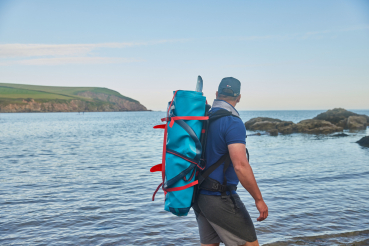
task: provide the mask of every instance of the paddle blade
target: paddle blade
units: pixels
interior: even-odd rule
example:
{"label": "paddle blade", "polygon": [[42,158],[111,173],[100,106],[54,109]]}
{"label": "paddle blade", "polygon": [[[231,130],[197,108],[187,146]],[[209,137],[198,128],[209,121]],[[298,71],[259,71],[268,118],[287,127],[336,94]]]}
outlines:
{"label": "paddle blade", "polygon": [[162,171],[162,164],[158,164],[154,166],[150,169],[150,172],[153,172]]}
{"label": "paddle blade", "polygon": [[152,128],[156,129],[165,129],[166,124],[160,124],[162,125],[157,125]]}
{"label": "paddle blade", "polygon": [[197,80],[196,89],[197,92],[202,92],[203,88],[203,81],[201,76],[198,76]]}

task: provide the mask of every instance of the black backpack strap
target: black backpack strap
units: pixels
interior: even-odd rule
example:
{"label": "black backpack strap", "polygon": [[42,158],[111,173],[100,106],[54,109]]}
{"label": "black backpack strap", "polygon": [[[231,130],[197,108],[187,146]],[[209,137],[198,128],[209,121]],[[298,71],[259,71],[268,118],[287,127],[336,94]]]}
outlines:
{"label": "black backpack strap", "polygon": [[[221,192],[223,198],[223,196],[227,196],[226,192],[230,189],[236,190],[237,188],[234,184],[233,186],[235,187],[230,187],[227,185],[227,181],[225,173],[229,166],[231,161],[229,154],[230,153],[227,153],[224,155],[215,163],[205,171],[198,177],[198,182],[200,189],[205,189],[205,190]],[[216,169],[223,164],[224,162],[223,173],[223,184],[209,177],[210,174]]]}
{"label": "black backpack strap", "polygon": [[[231,161],[230,158],[228,151],[226,154],[221,157],[218,161],[211,166],[200,175],[199,174],[198,179],[199,185],[198,186],[199,188],[204,181],[206,179],[207,179],[210,174],[222,164],[225,163],[225,165],[223,169],[224,174],[227,169]],[[239,117],[234,115],[229,111],[224,109],[220,109],[212,113],[211,111],[209,114],[209,120],[207,123],[206,135],[209,126],[211,123],[223,117],[230,116]],[[224,177],[223,184],[226,185],[227,181],[226,183],[225,174]],[[205,147],[203,150],[203,155],[205,152]],[[206,145],[206,141],[205,143],[204,148]]]}
{"label": "black backpack strap", "polygon": [[[235,208],[239,208],[234,199],[232,192],[237,190],[237,186],[235,185],[227,185],[227,181],[225,173],[229,166],[230,166],[231,160],[229,154],[230,153],[227,153],[221,157],[217,162],[210,167],[201,175],[199,175],[198,179],[199,185],[199,189],[203,189],[209,191],[220,192],[221,194],[222,199],[226,199],[228,195],[227,192],[229,192],[230,197],[232,201],[234,204]],[[210,174],[223,163],[224,163],[223,172],[223,184],[209,177]]]}
{"label": "black backpack strap", "polygon": [[224,109],[220,109],[214,112],[211,112],[209,115],[209,123],[213,122],[220,118],[227,116],[232,116],[240,118],[238,116],[231,114],[233,113],[229,111]]}
{"label": "black backpack strap", "polygon": [[199,175],[198,180],[199,188],[201,185],[208,176],[216,169],[222,164],[224,163],[227,158],[230,160],[229,153],[227,153],[221,157],[218,161],[211,166],[200,175]]}

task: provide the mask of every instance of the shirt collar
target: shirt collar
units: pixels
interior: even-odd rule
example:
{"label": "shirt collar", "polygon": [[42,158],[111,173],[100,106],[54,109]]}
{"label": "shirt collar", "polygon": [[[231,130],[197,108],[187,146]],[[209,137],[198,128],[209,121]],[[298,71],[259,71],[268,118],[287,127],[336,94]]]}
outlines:
{"label": "shirt collar", "polygon": [[217,99],[215,99],[213,103],[212,108],[222,108],[230,112],[234,115],[239,117],[239,113],[238,112],[232,105],[227,102],[223,100]]}

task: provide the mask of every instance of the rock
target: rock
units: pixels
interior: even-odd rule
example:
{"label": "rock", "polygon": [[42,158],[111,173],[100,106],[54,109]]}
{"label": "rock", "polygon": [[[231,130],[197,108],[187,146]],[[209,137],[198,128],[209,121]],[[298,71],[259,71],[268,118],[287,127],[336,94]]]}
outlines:
{"label": "rock", "polygon": [[369,147],[369,136],[366,136],[362,138],[358,141],[357,142],[358,144],[362,146]]}
{"label": "rock", "polygon": [[329,122],[324,120],[309,119],[307,120],[303,120],[296,124],[296,131],[301,133],[320,134],[328,134],[330,133],[343,131],[343,128],[335,125]]}
{"label": "rock", "polygon": [[279,123],[277,123],[276,127],[277,129],[281,129],[292,125],[295,124],[291,121],[282,121]]}
{"label": "rock", "polygon": [[352,129],[366,129],[367,125],[367,119],[363,116],[349,116],[347,120],[347,128]]}
{"label": "rock", "polygon": [[295,132],[297,132],[297,128],[296,124],[294,124],[284,127],[282,127],[278,128],[278,131],[282,134],[291,134]]}
{"label": "rock", "polygon": [[348,118],[344,119],[338,122],[336,125],[341,127],[345,129],[348,129],[347,124],[347,119]]}
{"label": "rock", "polygon": [[337,124],[341,121],[346,119],[351,116],[357,116],[358,114],[348,111],[342,108],[334,108],[334,109],[326,111],[327,112],[322,113],[312,119],[321,120],[323,120],[328,121],[336,125]]}
{"label": "rock", "polygon": [[[278,119],[265,117],[260,117],[251,119],[245,123],[245,127],[249,130],[254,131],[264,131],[268,132],[272,136],[277,136],[278,133],[285,134],[299,133],[320,134],[328,134],[336,132],[341,132],[344,128],[348,127],[351,129],[363,129],[364,125],[367,126],[368,122],[365,117],[343,109],[333,109],[319,115],[313,119],[303,120],[296,124],[291,121],[283,121]],[[317,119],[315,118],[324,118],[328,119],[332,121]],[[337,125],[331,123],[336,121]]]}
{"label": "rock", "polygon": [[254,118],[244,124],[249,126],[248,130],[257,131],[266,131],[272,136],[277,136],[278,133],[285,134],[289,134],[298,132],[299,133],[322,134],[327,134],[335,132],[339,132],[344,129],[335,125],[327,121],[321,120],[315,120],[311,119],[302,121],[296,124],[291,121],[283,121],[276,119],[270,118],[266,118],[273,121],[268,121],[264,120],[263,122],[261,118]]}
{"label": "rock", "polygon": [[369,116],[365,115],[360,115],[342,108],[334,108],[336,109],[329,110],[325,112],[320,114],[314,118],[312,119],[319,120],[324,120],[336,125],[336,126],[341,127],[345,129],[366,129],[362,127],[363,123],[359,123],[364,121],[362,119],[360,120],[353,118],[351,124],[348,123],[348,118],[353,117],[363,117],[365,118],[367,123],[366,124],[369,122]]}
{"label": "rock", "polygon": [[247,136],[259,136],[264,135],[266,134],[262,134],[259,132],[252,134],[247,134]]}
{"label": "rock", "polygon": [[259,121],[249,127],[249,130],[256,131],[256,130],[267,131],[274,129],[276,129],[276,126],[278,122],[263,121]]}
{"label": "rock", "polygon": [[293,133],[296,129],[295,124],[291,121],[283,121],[279,123],[276,126],[276,127],[280,133],[285,134],[289,134]]}
{"label": "rock", "polygon": [[282,122],[281,120],[267,117],[256,117],[258,118],[253,118],[246,122],[245,121],[245,126],[248,131],[252,125],[258,122],[266,121],[271,122]]}
{"label": "rock", "polygon": [[332,137],[345,137],[350,135],[343,133],[340,133],[332,135]]}
{"label": "rock", "polygon": [[270,136],[278,136],[278,130],[277,129],[273,129],[268,131]]}

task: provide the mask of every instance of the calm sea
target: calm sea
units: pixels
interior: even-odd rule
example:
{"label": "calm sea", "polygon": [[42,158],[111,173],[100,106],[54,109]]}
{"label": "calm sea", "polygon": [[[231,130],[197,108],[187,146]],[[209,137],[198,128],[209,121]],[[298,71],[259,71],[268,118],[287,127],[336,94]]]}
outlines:
{"label": "calm sea", "polygon": [[[159,192],[155,201],[151,201],[152,194],[161,180],[161,173],[149,173],[150,167],[161,162],[162,139],[163,131],[152,129],[164,116],[165,112],[122,112],[118,113],[58,113],[0,114],[0,245],[199,245],[197,225],[193,212],[186,217],[177,217],[163,210],[163,192]],[[251,196],[239,186],[239,194],[254,221],[260,243],[266,245],[353,245],[369,245],[369,148],[360,147],[355,141],[368,134],[367,131],[346,132],[349,136],[343,137],[297,134],[273,137],[269,136],[251,136],[247,138],[247,145],[250,152],[250,162],[265,200],[269,208],[269,218],[263,222],[255,222],[258,214]],[[243,121],[259,116],[267,116],[296,122],[313,117],[323,111],[242,111],[241,116]],[[369,110],[353,111],[369,115]]]}

